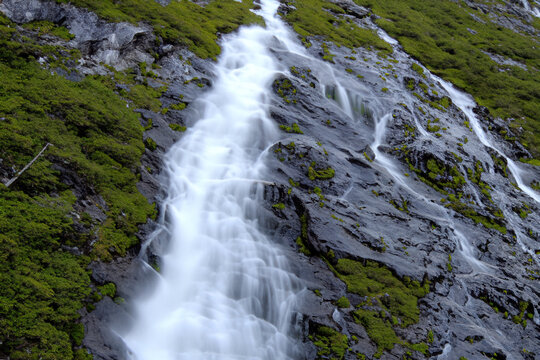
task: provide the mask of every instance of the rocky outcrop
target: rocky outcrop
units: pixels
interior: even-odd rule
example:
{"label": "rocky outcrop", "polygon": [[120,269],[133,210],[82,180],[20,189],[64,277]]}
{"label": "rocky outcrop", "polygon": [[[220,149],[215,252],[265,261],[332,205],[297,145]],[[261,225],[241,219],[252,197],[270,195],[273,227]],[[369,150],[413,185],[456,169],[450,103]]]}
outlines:
{"label": "rocky outcrop", "polygon": [[103,73],[104,69],[101,64],[112,66],[118,70],[122,70],[136,66],[141,62],[153,62],[154,58],[147,52],[155,38],[150,27],[143,24],[137,26],[127,23],[108,23],[100,19],[93,13],[80,9],[68,4],[60,4],[50,1],[33,0],[29,1],[5,0],[0,5],[0,10],[13,21],[21,24],[36,21],[46,20],[68,28],[74,39],[65,45],[69,48],[75,48],[81,51],[83,57],[77,70],[84,74],[98,72]]}

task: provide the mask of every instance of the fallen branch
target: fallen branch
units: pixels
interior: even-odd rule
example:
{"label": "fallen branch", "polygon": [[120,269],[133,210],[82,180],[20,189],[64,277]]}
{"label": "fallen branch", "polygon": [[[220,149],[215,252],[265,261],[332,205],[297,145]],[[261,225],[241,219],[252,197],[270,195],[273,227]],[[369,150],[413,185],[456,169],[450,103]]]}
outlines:
{"label": "fallen branch", "polygon": [[51,144],[47,143],[34,159],[32,160],[20,171],[11,179],[5,183],[5,186],[8,187],[14,182],[31,166],[44,152]]}

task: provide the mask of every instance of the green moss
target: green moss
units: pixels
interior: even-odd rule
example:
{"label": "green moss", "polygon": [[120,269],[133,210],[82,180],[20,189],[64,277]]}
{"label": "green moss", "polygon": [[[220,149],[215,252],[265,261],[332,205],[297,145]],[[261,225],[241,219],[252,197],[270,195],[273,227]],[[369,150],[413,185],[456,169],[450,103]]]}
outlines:
{"label": "green moss", "polygon": [[179,102],[179,103],[171,105],[170,108],[172,110],[176,110],[180,111],[185,109],[187,105],[183,102]]}
{"label": "green moss", "polygon": [[444,206],[454,210],[462,215],[471,219],[475,222],[483,225],[488,228],[494,229],[506,235],[507,230],[504,224],[504,218],[500,209],[491,201],[490,187],[480,179],[484,170],[480,162],[475,163],[474,169],[467,169],[468,175],[472,183],[477,185],[481,193],[493,204],[485,208],[490,211],[491,216],[481,215],[466,202],[462,201],[461,197],[463,193],[462,189],[467,182],[456,166],[446,165],[433,158],[426,160],[426,171],[422,171],[414,167],[410,159],[405,158],[409,165],[410,169],[416,173],[419,179],[442,194],[448,196],[440,201],[447,203]]}
{"label": "green moss", "polygon": [[[417,306],[418,298],[424,296],[429,290],[429,284],[420,285],[417,281],[401,281],[392,274],[391,271],[375,262],[367,261],[363,263],[347,259],[340,259],[335,267],[337,274],[347,285],[348,291],[362,296],[379,297],[381,302],[390,313],[400,319],[403,328],[418,321],[419,312]],[[381,296],[387,294],[389,296]]]}
{"label": "green moss", "polygon": [[336,306],[338,306],[340,308],[348,308],[351,306],[350,301],[346,298],[348,297],[344,296],[342,297],[336,301]]}
{"label": "green moss", "polygon": [[373,158],[372,160],[371,158],[364,150],[363,155],[364,157],[367,161],[372,162],[373,162]]}
{"label": "green moss", "polygon": [[427,335],[427,342],[431,344],[432,343],[434,342],[434,335],[432,330],[429,330],[428,334]]}
{"label": "green moss", "polygon": [[303,134],[302,130],[299,127],[297,123],[293,123],[292,126],[280,125],[280,129],[281,129],[286,132],[289,133]]}
{"label": "green moss", "polygon": [[400,343],[400,340],[395,333],[388,319],[381,317],[380,312],[360,309],[354,312],[355,319],[365,328],[370,338],[377,346],[377,351],[374,356],[379,359],[383,352],[388,350],[392,350],[395,344]]}
{"label": "green moss", "polygon": [[308,229],[307,216],[308,215],[304,214],[300,216],[300,220],[301,230],[300,236],[297,237],[296,242],[299,248],[299,251],[306,255],[306,256],[310,256],[311,255],[311,251],[309,249],[307,245],[308,241]]}
{"label": "green moss", "polygon": [[262,25],[262,19],[251,12],[253,5],[252,1],[248,0],[241,2],[237,2],[233,0],[226,0],[212,1],[203,6],[185,0],[179,1],[172,1],[165,7],[154,1],[136,0],[101,1],[89,0],[55,0],[64,3],[69,2],[76,6],[83,7],[95,12],[99,16],[109,21],[118,22],[124,21],[133,23],[146,22],[153,26],[155,34],[167,43],[180,44],[185,45],[198,56],[203,58],[214,57],[220,53],[220,49],[216,42],[218,38],[218,33],[229,33],[237,29],[240,25],[257,23]]}
{"label": "green moss", "polygon": [[159,99],[164,91],[164,88],[160,89],[155,89],[151,87],[143,85],[134,85],[127,91],[122,91],[121,94],[124,97],[132,101],[135,108],[139,108],[153,111],[154,112],[160,112],[162,104]]}
{"label": "green moss", "polygon": [[418,344],[410,344],[400,339],[396,334],[394,326],[406,327],[419,321],[419,311],[417,306],[418,298],[426,295],[429,290],[429,282],[425,281],[421,284],[405,276],[401,281],[387,268],[373,261],[365,261],[361,262],[348,259],[339,259],[332,269],[338,277],[346,283],[348,291],[368,298],[365,303],[359,304],[353,314],[356,321],[364,327],[369,337],[377,346],[375,357],[379,358],[384,351],[393,349],[395,344],[400,344],[415,350],[427,354],[427,345],[422,343]]}
{"label": "green moss", "polygon": [[529,164],[535,166],[540,166],[540,160],[538,159],[524,158],[520,158],[520,160],[521,162]]}
{"label": "green moss", "polygon": [[296,104],[297,102],[296,97],[297,89],[292,83],[289,79],[285,78],[286,79],[278,79],[274,81],[274,89],[277,93],[287,104],[292,104],[290,103]]}
{"label": "green moss", "polygon": [[315,329],[310,329],[310,333],[312,334],[314,344],[318,349],[317,356],[337,360],[343,359],[348,349],[348,339],[346,335],[342,334],[331,328],[325,326],[315,325]]}
{"label": "green moss", "polygon": [[311,256],[311,252],[304,242],[302,238],[302,237],[298,236],[296,240],[296,244],[298,245],[299,249],[299,251],[307,256]]}
{"label": "green moss", "polygon": [[272,205],[272,207],[277,209],[280,210],[284,210],[285,208],[285,204],[281,203],[277,203],[277,204]]}
{"label": "green moss", "polygon": [[413,70],[425,78],[426,76],[425,77],[424,71],[422,67],[415,63],[413,63],[411,67],[412,69]]}
{"label": "green moss", "polygon": [[108,283],[106,284],[98,287],[99,292],[104,296],[108,296],[112,298],[114,298],[116,294],[116,287],[114,283]]}
{"label": "green moss", "polygon": [[155,151],[157,149],[157,145],[155,141],[152,138],[148,137],[144,142],[145,145],[147,149],[149,149],[151,151]]}
{"label": "green moss", "polygon": [[427,126],[427,130],[430,132],[435,133],[439,131],[440,130],[440,126],[436,125],[432,125],[428,122]]}
{"label": "green moss", "polygon": [[520,312],[519,314],[512,317],[512,321],[516,324],[521,324],[525,329],[527,325],[527,320],[525,319],[525,315],[527,314],[531,314],[534,312],[532,311],[527,312],[529,311],[527,310],[531,307],[529,302],[524,301],[520,301],[519,304],[519,308]]}
{"label": "green moss", "polygon": [[399,202],[393,199],[392,198],[389,202],[398,210],[402,211],[406,213],[409,213],[408,206],[408,201],[405,199],[401,198]]}
{"label": "green moss", "polygon": [[59,26],[49,21],[33,21],[22,26],[25,28],[37,31],[40,36],[47,34],[55,36],[67,41],[72,40],[75,36],[70,33],[68,29],[62,26]]}
{"label": "green moss", "polygon": [[308,167],[308,175],[309,179],[313,181],[317,179],[322,180],[328,180],[334,177],[335,173],[335,170],[329,167],[330,168],[320,170],[316,170],[312,167],[315,165],[313,165]]}
{"label": "green moss", "polygon": [[[329,1],[321,0],[293,0],[294,9],[285,16],[285,20],[292,25],[294,29],[303,39],[306,46],[310,46],[308,37],[321,36],[325,39],[339,45],[351,48],[362,47],[373,47],[390,52],[392,47],[378,37],[374,31],[360,28],[350,18],[339,16],[346,12],[336,4]],[[332,62],[332,56],[326,59]],[[323,56],[329,56],[328,53]]]}
{"label": "green moss", "polygon": [[181,125],[172,123],[168,125],[173,131],[184,132],[187,130],[186,126]]}

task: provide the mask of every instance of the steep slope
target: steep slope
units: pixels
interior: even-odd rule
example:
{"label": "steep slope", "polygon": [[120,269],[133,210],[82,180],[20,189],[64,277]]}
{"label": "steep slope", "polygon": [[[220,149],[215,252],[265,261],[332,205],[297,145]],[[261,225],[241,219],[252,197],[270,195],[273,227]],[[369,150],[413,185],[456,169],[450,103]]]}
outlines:
{"label": "steep slope", "polygon": [[[538,18],[534,17],[534,4],[506,1],[380,1],[334,2],[299,0],[281,5],[280,16],[290,24],[307,50],[293,53],[276,41],[270,49],[282,69],[274,81],[270,115],[281,129],[281,139],[268,150],[263,228],[283,249],[306,289],[298,306],[296,336],[303,344],[305,358],[457,358],[534,359],[539,353],[539,214],[537,201],[540,172],[535,165],[538,157]],[[219,55],[216,31],[226,33],[245,23],[262,22],[248,10],[253,4],[215,1],[203,6],[187,2],[97,1],[3,1],[0,8],[14,23],[2,16],[2,67],[3,89],[0,129],[3,145],[0,151],[2,178],[12,178],[48,141],[55,145],[9,189],[2,189],[3,290],[1,357],[67,359],[88,357],[81,343],[98,359],[123,358],[123,344],[111,330],[111,324],[129,326],[131,301],[140,293],[140,285],[157,277],[167,238],[164,233],[151,235],[152,221],[142,230],[144,263],[136,260],[135,229],[154,211],[134,189],[134,182],[150,202],[161,202],[161,157],[189,129],[205,105],[196,101],[214,83],[214,62],[203,59]],[[428,70],[470,92],[480,105],[471,110],[461,106],[472,102]],[[81,314],[86,333],[84,340],[77,310],[86,305]],[[517,169],[509,166],[506,156],[517,162]],[[117,258],[131,248],[129,258]]]}

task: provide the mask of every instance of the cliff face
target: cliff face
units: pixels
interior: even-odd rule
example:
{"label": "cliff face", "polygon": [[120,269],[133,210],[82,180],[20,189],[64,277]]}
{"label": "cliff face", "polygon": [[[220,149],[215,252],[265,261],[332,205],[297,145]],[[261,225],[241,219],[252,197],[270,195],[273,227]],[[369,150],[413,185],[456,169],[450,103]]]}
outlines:
{"label": "cliff face", "polygon": [[[539,83],[538,18],[534,17],[534,4],[517,1],[333,1],[297,0],[280,6],[280,14],[294,29],[311,56],[288,53],[276,42],[272,49],[284,72],[275,79],[269,113],[282,130],[282,139],[269,150],[264,229],[286,252],[293,271],[307,286],[298,309],[296,335],[303,343],[305,358],[346,358],[533,359],[540,355],[540,331],[538,171]],[[261,23],[248,9],[256,4],[225,2],[219,7],[212,2],[203,7],[191,3],[122,1],[110,6],[90,1],[6,1],[0,2],[2,47],[2,106],[0,110],[0,178],[11,179],[48,141],[55,146],[8,189],[0,185],[2,269],[1,326],[0,358],[24,359],[125,358],[121,344],[110,324],[129,324],[131,302],[152,276],[136,257],[140,249],[134,234],[146,240],[153,229],[154,209],[149,204],[162,200],[161,158],[190,126],[202,109],[197,99],[213,85],[217,33],[228,33],[244,23]],[[159,270],[161,251],[159,238],[141,253],[148,263]],[[476,104],[434,74],[450,81],[474,95]]]}

